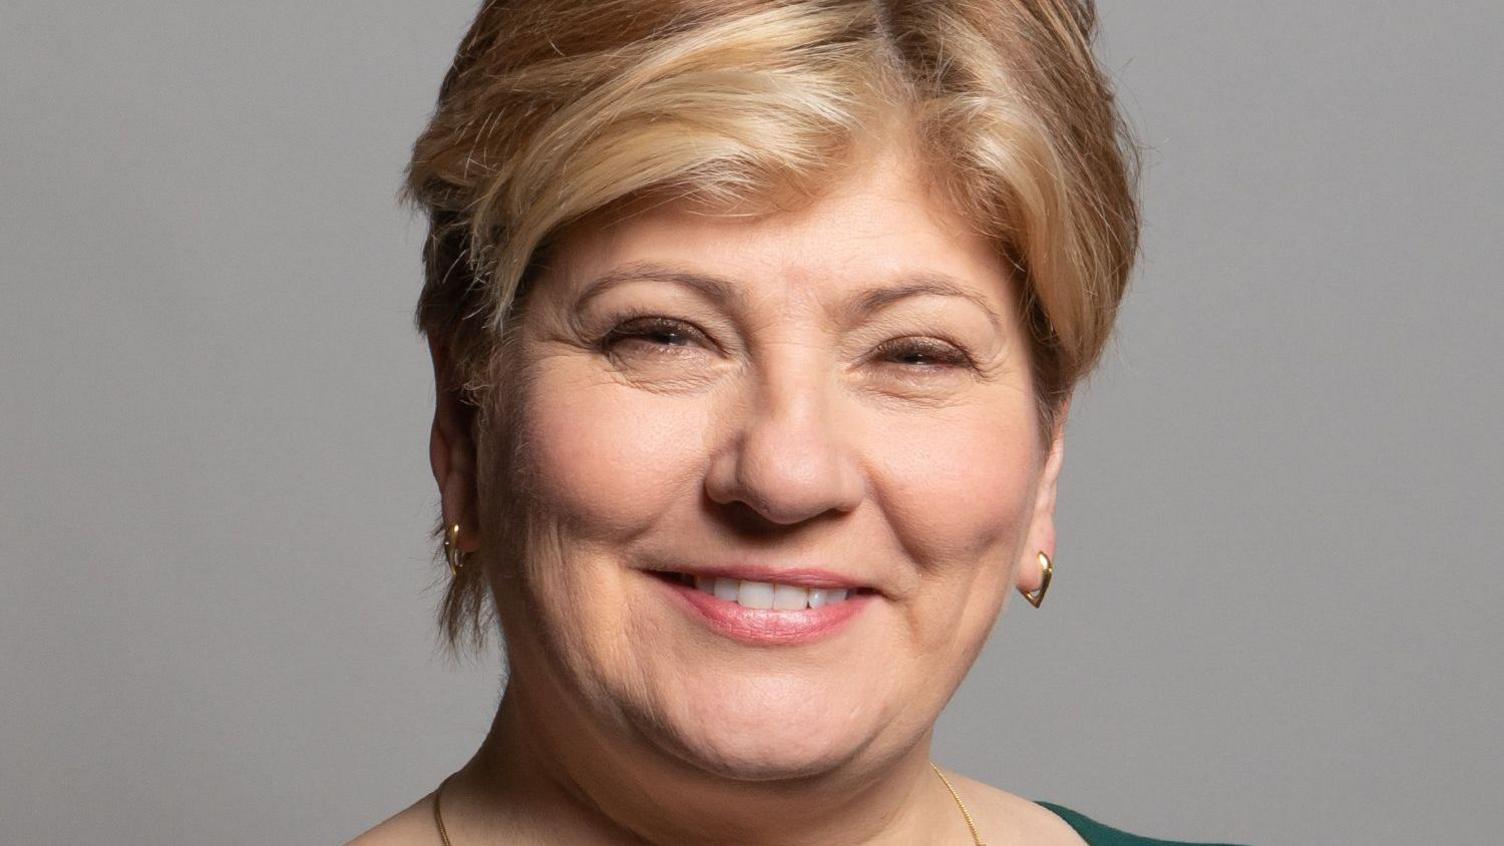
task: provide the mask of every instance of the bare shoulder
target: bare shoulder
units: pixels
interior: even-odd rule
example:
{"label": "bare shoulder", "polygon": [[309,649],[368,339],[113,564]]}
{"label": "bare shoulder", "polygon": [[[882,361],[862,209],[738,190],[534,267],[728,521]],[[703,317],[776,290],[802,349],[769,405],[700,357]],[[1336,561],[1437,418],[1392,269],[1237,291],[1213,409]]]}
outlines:
{"label": "bare shoulder", "polygon": [[946,774],[972,813],[982,838],[988,842],[1040,844],[1044,846],[1084,846],[1085,842],[1063,819],[1048,809],[1032,801],[947,770]]}
{"label": "bare shoulder", "polygon": [[406,808],[350,841],[346,846],[437,846],[440,841],[433,814],[433,794],[429,793]]}

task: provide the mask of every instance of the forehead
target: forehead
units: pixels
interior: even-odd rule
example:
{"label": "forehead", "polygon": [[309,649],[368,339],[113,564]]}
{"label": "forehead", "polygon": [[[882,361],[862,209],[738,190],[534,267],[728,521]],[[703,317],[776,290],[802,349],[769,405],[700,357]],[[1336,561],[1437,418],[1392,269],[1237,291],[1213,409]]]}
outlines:
{"label": "forehead", "polygon": [[763,213],[713,212],[685,201],[645,202],[583,220],[559,233],[548,253],[549,294],[576,300],[601,281],[655,276],[640,270],[675,269],[718,279],[747,302],[763,299],[829,301],[874,295],[874,289],[928,287],[936,294],[948,289],[1003,318],[1013,310],[1015,283],[996,245],[940,198],[927,174],[909,156],[885,150],[853,163],[818,198],[795,209]]}

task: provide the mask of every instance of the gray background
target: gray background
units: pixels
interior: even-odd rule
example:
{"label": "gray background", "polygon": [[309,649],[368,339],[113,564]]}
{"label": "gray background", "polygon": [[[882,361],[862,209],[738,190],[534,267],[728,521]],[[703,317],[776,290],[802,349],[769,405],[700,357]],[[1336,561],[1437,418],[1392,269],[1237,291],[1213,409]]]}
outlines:
{"label": "gray background", "polygon": [[[438,657],[430,618],[437,576],[425,537],[437,504],[425,457],[431,377],[408,315],[418,288],[421,223],[393,203],[400,174],[474,1],[9,3],[0,12],[0,843],[334,843],[428,791],[480,742],[499,693],[495,656],[457,667]],[[1023,795],[1057,801],[1142,834],[1266,843],[1494,843],[1503,826],[1504,734],[1499,725],[1504,474],[1501,269],[1504,3],[1103,2],[1103,54],[1147,146],[1145,256],[1105,367],[1079,399],[1069,432],[1056,586],[1040,612],[1017,601],[939,727],[937,760]]]}

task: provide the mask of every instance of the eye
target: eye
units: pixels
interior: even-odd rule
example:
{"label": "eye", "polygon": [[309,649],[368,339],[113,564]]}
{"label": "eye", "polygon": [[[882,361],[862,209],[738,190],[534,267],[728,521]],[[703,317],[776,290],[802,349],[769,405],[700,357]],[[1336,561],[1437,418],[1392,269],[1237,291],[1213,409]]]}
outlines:
{"label": "eye", "polygon": [[963,349],[951,343],[929,338],[903,338],[887,342],[879,347],[878,352],[886,360],[909,366],[914,369],[925,370],[955,367],[974,368],[974,362],[971,356]]}
{"label": "eye", "polygon": [[654,354],[677,355],[677,348],[685,348],[705,339],[703,333],[684,321],[658,316],[634,316],[617,323],[599,342],[599,346],[607,352],[625,344],[629,346],[644,346]]}

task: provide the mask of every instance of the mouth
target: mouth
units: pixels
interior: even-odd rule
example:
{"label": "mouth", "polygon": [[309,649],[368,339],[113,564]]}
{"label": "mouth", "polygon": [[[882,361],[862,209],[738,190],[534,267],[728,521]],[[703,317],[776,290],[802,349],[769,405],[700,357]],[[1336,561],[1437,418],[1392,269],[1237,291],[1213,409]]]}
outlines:
{"label": "mouth", "polygon": [[765,581],[667,571],[648,571],[651,576],[674,585],[689,588],[750,610],[797,611],[822,608],[848,602],[858,597],[877,594],[874,589],[862,586],[818,587],[779,581]]}
{"label": "mouth", "polygon": [[783,579],[794,578],[817,585],[799,584],[788,581],[767,581],[659,570],[643,571],[653,582],[661,585],[668,601],[715,634],[749,646],[769,647],[805,644],[834,637],[882,595],[872,587],[852,585],[837,586],[834,578],[822,573],[784,571]]}

